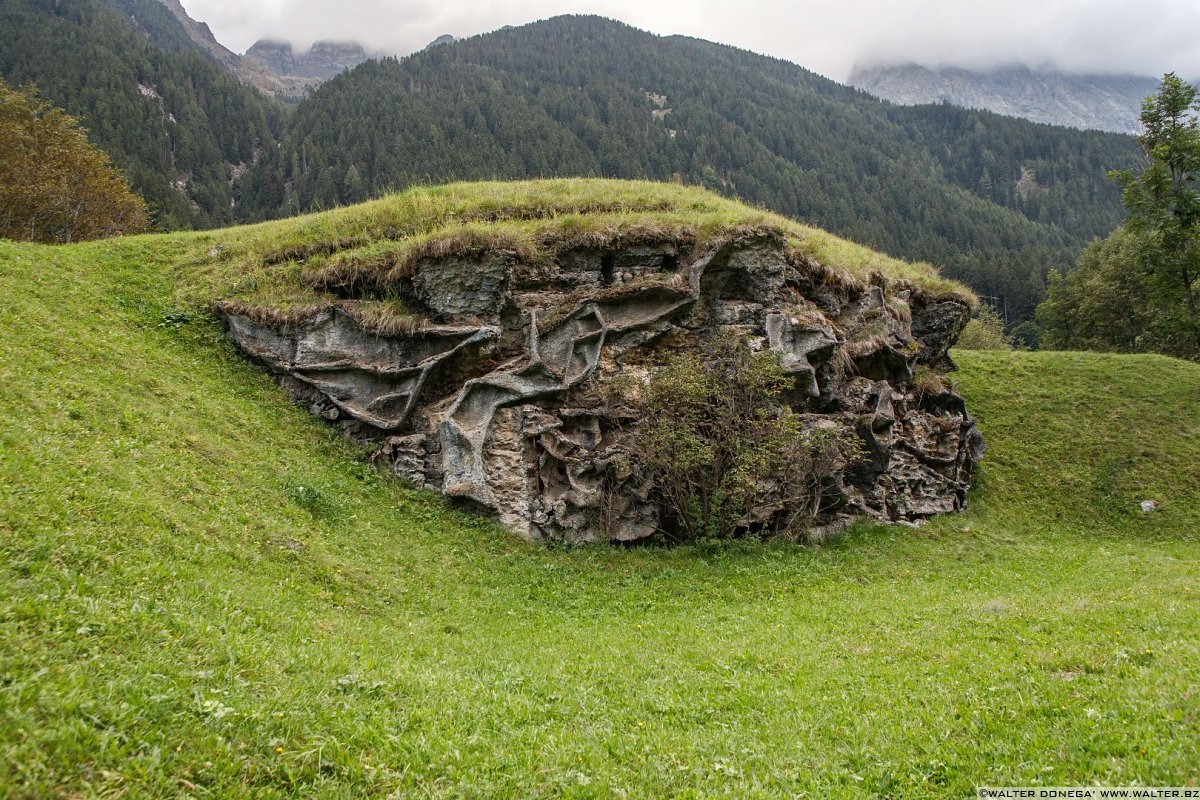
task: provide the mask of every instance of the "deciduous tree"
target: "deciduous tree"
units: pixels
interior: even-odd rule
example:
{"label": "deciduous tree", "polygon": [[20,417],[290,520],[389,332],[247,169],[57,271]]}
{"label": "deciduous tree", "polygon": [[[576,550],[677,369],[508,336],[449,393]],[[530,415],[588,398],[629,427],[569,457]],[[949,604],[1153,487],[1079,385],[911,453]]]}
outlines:
{"label": "deciduous tree", "polygon": [[1200,108],[1197,89],[1169,73],[1163,79],[1159,93],[1145,100],[1141,117],[1144,130],[1138,141],[1147,161],[1141,172],[1117,171],[1110,174],[1122,185],[1122,200],[1129,214],[1125,224],[1084,251],[1075,269],[1064,276],[1052,275],[1047,299],[1038,309],[1037,316],[1042,329],[1042,345],[1052,347],[1162,353],[1200,360]]}
{"label": "deciduous tree", "polygon": [[145,202],[129,188],[123,175],[114,168],[106,155],[91,145],[77,120],[38,98],[32,86],[16,91],[0,81],[0,173],[0,237],[26,241],[64,243],[143,231],[149,226]]}
{"label": "deciduous tree", "polygon": [[1130,215],[1125,227],[1134,235],[1150,302],[1156,305],[1156,323],[1164,336],[1200,355],[1200,119],[1200,105],[1195,88],[1169,72],[1163,79],[1159,93],[1145,100],[1141,117],[1144,130],[1138,141],[1149,162],[1139,175],[1126,171],[1113,173],[1122,185],[1122,200]]}

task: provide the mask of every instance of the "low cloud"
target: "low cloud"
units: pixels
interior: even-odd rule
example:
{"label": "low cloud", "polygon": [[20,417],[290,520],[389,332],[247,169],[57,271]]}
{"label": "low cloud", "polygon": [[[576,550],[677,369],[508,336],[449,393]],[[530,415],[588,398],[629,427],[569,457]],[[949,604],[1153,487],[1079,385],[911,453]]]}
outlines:
{"label": "low cloud", "polygon": [[320,39],[359,41],[374,52],[402,55],[413,52],[444,33],[462,37],[565,13],[592,13],[611,17],[659,34],[686,34],[784,58],[841,81],[856,62],[883,63],[913,61],[929,66],[951,65],[982,68],[1019,63],[1055,67],[1071,72],[1126,73],[1154,76],[1173,70],[1188,78],[1200,78],[1200,5],[1193,0],[1145,0],[1137,5],[1124,0],[996,0],[987,4],[960,0],[846,0],[838,5],[821,0],[752,0],[734,5],[726,0],[661,0],[656,4],[637,0],[500,0],[469,4],[427,0],[263,0],[250,4],[235,0],[183,0],[191,16],[209,23],[221,43],[241,52],[259,38],[281,38],[303,48]]}

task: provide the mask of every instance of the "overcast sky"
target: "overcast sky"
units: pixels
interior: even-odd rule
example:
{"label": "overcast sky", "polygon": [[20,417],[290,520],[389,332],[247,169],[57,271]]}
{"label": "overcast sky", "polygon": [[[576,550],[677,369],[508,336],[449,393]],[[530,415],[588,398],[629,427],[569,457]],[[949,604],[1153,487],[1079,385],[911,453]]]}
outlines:
{"label": "overcast sky", "polygon": [[1006,63],[1052,65],[1071,72],[1132,73],[1156,77],[1171,69],[1190,79],[1200,78],[1200,0],[837,0],[605,0],[495,0],[475,3],[435,0],[181,0],[193,18],[207,22],[220,42],[241,53],[258,38],[275,37],[303,47],[318,39],[355,40],[381,53],[404,55],[420,48],[443,32],[462,37],[565,13],[596,13],[660,34],[686,34],[788,59],[838,80],[844,80],[855,62],[916,61],[923,64],[986,67]]}

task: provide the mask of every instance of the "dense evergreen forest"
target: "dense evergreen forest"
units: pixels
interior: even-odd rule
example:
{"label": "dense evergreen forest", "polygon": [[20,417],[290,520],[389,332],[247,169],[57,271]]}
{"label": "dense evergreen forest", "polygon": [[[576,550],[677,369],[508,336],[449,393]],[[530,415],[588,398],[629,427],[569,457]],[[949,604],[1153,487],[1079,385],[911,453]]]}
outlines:
{"label": "dense evergreen forest", "polygon": [[236,221],[233,188],[234,177],[268,145],[273,146],[283,118],[281,109],[241,83],[193,44],[169,10],[154,0],[0,0],[0,76],[13,85],[36,83],[42,96],[83,120],[92,142],[107,152],[154,209],[156,225],[165,229],[220,226]]}
{"label": "dense evergreen forest", "polygon": [[251,217],[264,218],[350,202],[419,181],[569,175],[676,180],[699,184],[794,216],[896,255],[933,262],[1005,304],[1012,320],[1028,319],[1043,295],[1046,271],[1071,264],[1085,242],[1112,229],[1122,218],[1118,188],[1104,177],[1106,170],[1131,164],[1135,152],[1132,138],[1052,127],[944,105],[908,108],[889,105],[790,63],[695,39],[657,36],[597,17],[563,17],[477,37],[398,60],[371,61],[329,82],[299,107],[277,151],[262,159],[241,181],[243,210]]}
{"label": "dense evergreen forest", "polygon": [[357,201],[416,183],[461,179],[592,176],[673,180],[698,184],[788,214],[898,256],[931,261],[1005,307],[1013,324],[1029,319],[1044,294],[1047,270],[1069,268],[1086,242],[1113,229],[1123,217],[1118,188],[1104,173],[1133,166],[1136,151],[1132,137],[1059,128],[947,106],[895,107],[784,61],[685,37],[660,37],[599,17],[562,17],[476,37],[397,60],[370,61],[326,83],[291,114],[237,81],[191,41],[178,21],[157,0],[0,0],[0,76],[16,84],[36,80],[44,97],[82,118],[96,144],[108,152],[155,208],[159,227],[202,227],[273,218]]}

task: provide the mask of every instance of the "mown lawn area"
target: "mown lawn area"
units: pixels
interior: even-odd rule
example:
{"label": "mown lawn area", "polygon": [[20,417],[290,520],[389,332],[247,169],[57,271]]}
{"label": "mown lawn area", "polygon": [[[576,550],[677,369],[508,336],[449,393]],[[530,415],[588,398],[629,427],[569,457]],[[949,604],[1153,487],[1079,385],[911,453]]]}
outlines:
{"label": "mown lawn area", "polygon": [[[969,512],[916,528],[863,525],[821,547],[749,544],[719,548],[563,549],[535,545],[376,473],[356,448],[288,401],[271,381],[238,358],[211,318],[173,305],[175,267],[215,241],[198,233],[58,248],[0,245],[0,797],[965,797],[979,784],[1200,785],[1200,366],[1158,357],[1049,353],[960,353],[957,380],[991,447]],[[1137,503],[1150,497],[1162,507],[1144,515]]]}

